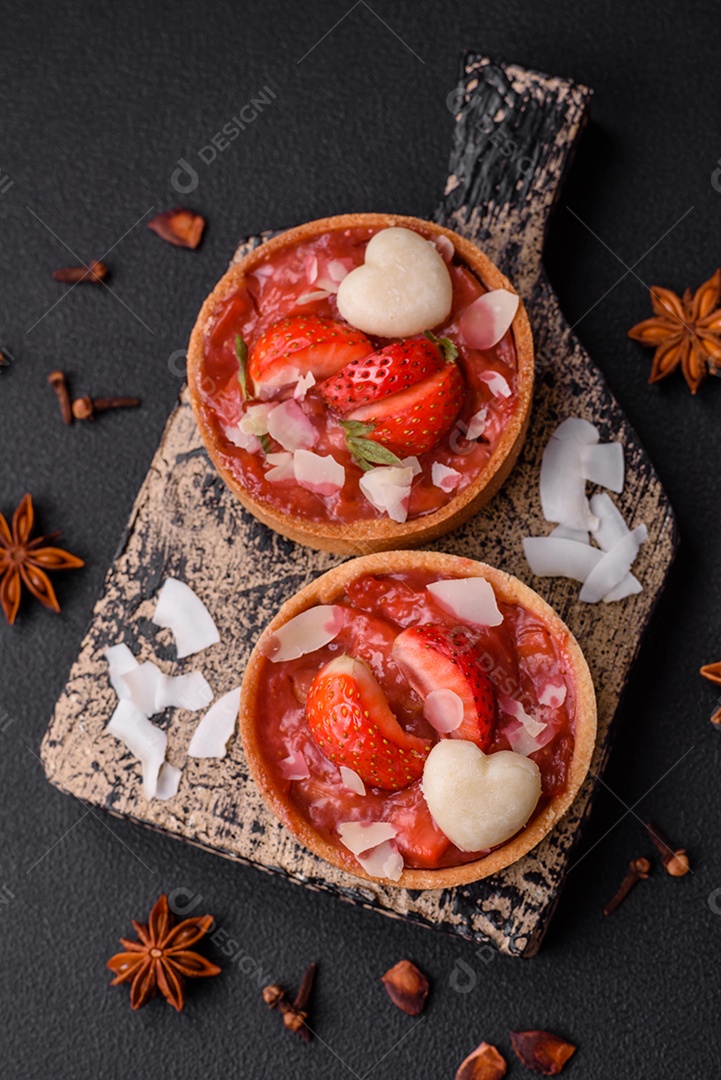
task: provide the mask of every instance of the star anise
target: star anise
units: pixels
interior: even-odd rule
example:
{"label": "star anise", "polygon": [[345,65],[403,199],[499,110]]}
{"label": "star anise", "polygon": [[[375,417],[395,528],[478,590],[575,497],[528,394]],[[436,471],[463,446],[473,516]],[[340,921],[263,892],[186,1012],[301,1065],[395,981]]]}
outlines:
{"label": "star anise", "polygon": [[21,598],[23,586],[46,607],[59,612],[60,606],[46,572],[83,567],[84,561],[60,548],[46,544],[58,536],[57,532],[29,540],[35,518],[31,494],[26,494],[14,514],[11,527],[0,513],[0,603],[10,626],[15,622]]}
{"label": "star anise", "polygon": [[651,303],[656,316],[641,322],[628,331],[628,336],[642,344],[656,347],[649,383],[654,383],[665,377],[680,366],[692,393],[696,393],[709,371],[721,374],[721,309],[718,304],[721,297],[721,270],[717,269],[713,276],[693,293],[687,288],[681,297],[669,289],[653,286],[650,291]]}
{"label": "star anise", "polygon": [[213,917],[209,915],[185,919],[176,925],[169,908],[167,895],[163,893],[155,904],[150,914],[147,926],[131,920],[140,942],[119,938],[125,950],[116,954],[107,963],[107,967],[116,974],[110,986],[131,981],[130,997],[131,1009],[138,1010],[160,991],[167,1002],[180,1012],[184,1005],[184,979],[218,975],[221,969],[190,948],[204,936],[213,924]]}

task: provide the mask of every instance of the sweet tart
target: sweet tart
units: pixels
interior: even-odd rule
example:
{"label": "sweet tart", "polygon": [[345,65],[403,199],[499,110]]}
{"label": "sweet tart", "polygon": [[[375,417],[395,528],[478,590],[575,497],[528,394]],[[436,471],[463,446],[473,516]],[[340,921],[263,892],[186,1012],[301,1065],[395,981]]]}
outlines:
{"label": "sweet tart", "polygon": [[414,889],[446,888],[483,878],[515,862],[541,841],[570,807],[587,773],[595,742],[596,708],[592,679],[579,645],[556,613],[537,594],[514,577],[479,562],[442,553],[399,551],[353,559],[329,571],[287,601],[261,635],[250,657],[240,695],[240,729],[250,770],[268,806],[305,846],[332,865],[357,876]]}
{"label": "sweet tart", "polygon": [[193,410],[208,453],[225,482],[246,508],[269,527],[305,545],[341,553],[414,546],[440,536],[470,517],[500,488],[519,454],[528,425],[533,385],[533,345],[527,315],[513,287],[477,246],[448,229],[416,218],[366,212],[321,219],[277,235],[232,265],[204,303],[192,333],[188,353],[188,382]]}

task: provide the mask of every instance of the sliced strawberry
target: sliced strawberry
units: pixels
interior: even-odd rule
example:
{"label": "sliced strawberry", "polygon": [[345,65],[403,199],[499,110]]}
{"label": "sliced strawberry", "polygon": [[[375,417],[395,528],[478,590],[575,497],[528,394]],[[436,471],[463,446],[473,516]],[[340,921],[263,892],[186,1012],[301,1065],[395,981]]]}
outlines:
{"label": "sliced strawberry", "polygon": [[417,694],[424,700],[433,691],[441,689],[453,690],[462,701],[464,713],[462,723],[449,736],[475,742],[483,751],[489,744],[496,715],[496,704],[489,676],[480,667],[475,647],[463,631],[455,631],[441,624],[426,624],[407,628],[397,636],[393,649],[393,656],[399,668]]}
{"label": "sliced strawberry", "polygon": [[430,743],[406,733],[396,719],[381,688],[366,662],[344,655],[334,659],[318,672],[311,686],[306,703],[306,716],[312,737],[324,755],[336,765],[352,768],[370,786],[387,790],[400,790],[421,777],[426,756],[430,750]]}
{"label": "sliced strawberry", "polygon": [[317,381],[324,380],[354,360],[373,352],[373,345],[361,332],[328,318],[310,315],[285,317],[272,325],[262,333],[253,346],[249,359],[248,372],[257,389],[274,389],[311,372]]}
{"label": "sliced strawberry", "polygon": [[462,407],[465,388],[463,377],[455,362],[445,362],[443,367],[410,388],[359,408],[349,414],[348,419],[370,425],[364,437],[382,444],[397,455],[418,454],[432,449],[452,426]]}
{"label": "sliced strawberry", "polygon": [[319,390],[328,407],[343,415],[361,406],[407,389],[444,366],[445,359],[439,347],[426,338],[422,337],[390,344],[381,350],[352,361],[321,385]]}

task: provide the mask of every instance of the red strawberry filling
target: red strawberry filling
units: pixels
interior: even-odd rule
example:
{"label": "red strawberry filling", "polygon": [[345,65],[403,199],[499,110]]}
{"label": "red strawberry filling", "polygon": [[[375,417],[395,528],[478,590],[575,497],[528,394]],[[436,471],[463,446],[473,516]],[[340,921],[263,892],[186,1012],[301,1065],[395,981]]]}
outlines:
{"label": "red strawberry filling", "polygon": [[[408,867],[455,866],[478,856],[455,847],[434,823],[423,796],[421,781],[425,759],[438,738],[467,739],[488,753],[511,749],[519,722],[507,701],[517,702],[548,730],[531,756],[541,771],[543,793],[536,814],[566,786],[574,745],[575,689],[564,641],[553,636],[539,619],[518,605],[499,603],[504,620],[498,627],[472,627],[441,611],[425,588],[433,579],[428,573],[417,571],[357,578],[335,602],[345,611],[335,640],[299,658],[279,663],[264,660],[256,703],[258,732],[268,769],[297,811],[330,841],[342,848],[337,825],[346,822],[389,822],[396,830],[394,842]],[[461,727],[441,735],[424,719],[424,702],[436,690],[454,691],[464,704]],[[298,780],[286,780],[280,762],[301,753],[311,776]],[[560,707],[541,705],[547,685],[564,685],[567,691]],[[340,770],[351,769],[366,785],[363,796]]]}

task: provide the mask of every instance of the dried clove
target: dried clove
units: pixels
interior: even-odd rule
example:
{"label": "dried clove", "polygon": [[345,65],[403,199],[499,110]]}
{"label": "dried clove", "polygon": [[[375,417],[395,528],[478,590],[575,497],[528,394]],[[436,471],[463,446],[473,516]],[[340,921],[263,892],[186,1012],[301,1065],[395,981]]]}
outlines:
{"label": "dried clove", "polygon": [[656,826],[646,822],[646,829],[651,839],[661,854],[665,870],[671,877],[681,877],[686,875],[690,869],[688,857],[685,849],[674,849]]}
{"label": "dried clove", "polygon": [[631,861],[627,872],[617,892],[612,899],[603,909],[603,914],[607,916],[612,914],[620,905],[638,881],[648,878],[651,870],[651,863],[646,857],[639,857]]}
{"label": "dried clove", "polygon": [[502,1080],[507,1071],[507,1063],[496,1047],[483,1041],[461,1064],[455,1076],[455,1080]]}
{"label": "dried clove", "polygon": [[521,1032],[509,1031],[514,1052],[525,1067],[547,1076],[552,1076],[560,1073],[571,1056],[575,1053],[576,1047],[566,1040],[552,1033],[541,1030],[530,1030]]}
{"label": "dried clove", "polygon": [[286,1028],[299,1034],[306,1042],[310,1040],[310,1031],[307,1026],[307,1006],[313,986],[318,965],[311,963],[305,972],[301,984],[295,999],[291,1002],[286,991],[279,984],[272,984],[264,988],[262,993],[263,999],[268,1006],[278,1010],[283,1017],[283,1022]]}
{"label": "dried clove", "polygon": [[71,425],[73,421],[73,416],[66,374],[60,370],[54,370],[48,376],[48,381],[55,391],[58,400],[63,421],[67,425]]}
{"label": "dried clove", "polygon": [[176,208],[157,215],[147,223],[148,227],[164,240],[172,245],[193,249],[198,248],[206,222],[202,216],[184,208]]}
{"label": "dried clove", "polygon": [[429,982],[426,976],[409,960],[404,959],[400,961],[383,975],[381,980],[393,1004],[406,1013],[413,1016],[418,1015],[423,1011],[429,991]]}
{"label": "dried clove", "polygon": [[107,265],[97,260],[93,260],[87,265],[62,268],[53,271],[53,278],[57,281],[66,284],[73,284],[86,281],[91,283],[100,284],[110,272]]}
{"label": "dried clove", "polygon": [[77,420],[93,420],[97,413],[120,408],[127,408],[138,407],[141,403],[139,398],[127,396],[121,396],[93,399],[89,395],[85,395],[72,401],[72,416]]}

